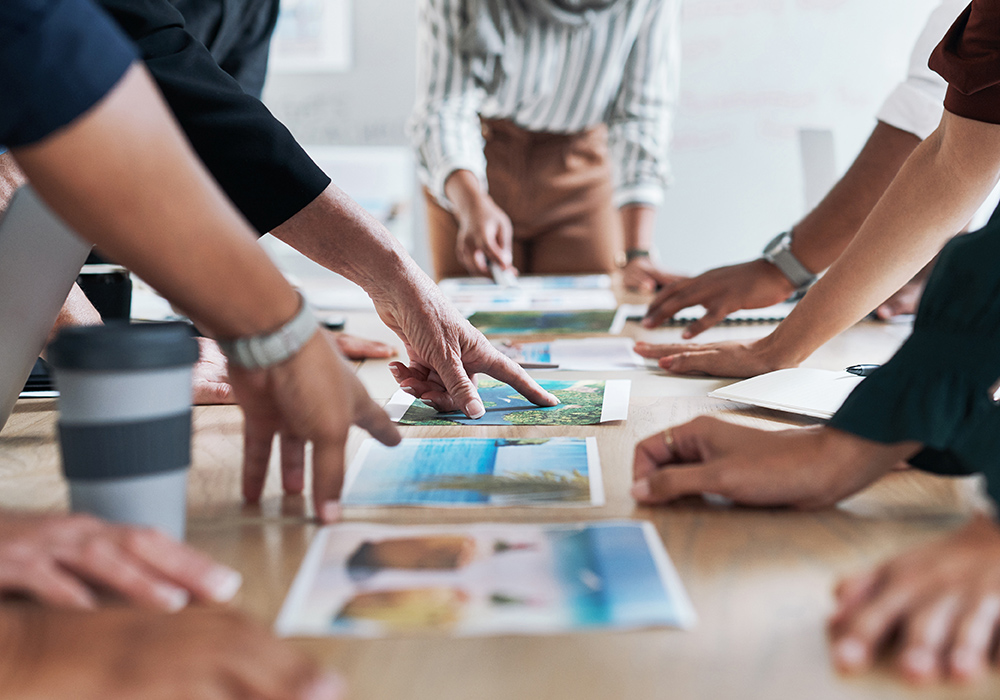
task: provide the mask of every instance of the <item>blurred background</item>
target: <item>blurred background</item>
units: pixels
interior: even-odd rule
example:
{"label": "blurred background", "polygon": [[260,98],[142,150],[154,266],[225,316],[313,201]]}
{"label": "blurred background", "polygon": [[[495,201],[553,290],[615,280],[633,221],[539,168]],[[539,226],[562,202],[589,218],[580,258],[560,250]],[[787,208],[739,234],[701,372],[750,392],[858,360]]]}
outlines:
{"label": "blurred background", "polygon": [[[658,216],[657,241],[662,266],[672,271],[688,273],[757,256],[770,238],[796,221],[850,164],[875,124],[874,115],[892,88],[905,77],[908,54],[936,0],[684,0],[682,84],[671,157],[674,183]],[[424,219],[413,157],[403,130],[415,96],[416,0],[283,0],[263,98],[337,183],[383,222],[404,242],[421,265],[428,269]],[[273,240],[267,245],[288,270],[310,271]]]}

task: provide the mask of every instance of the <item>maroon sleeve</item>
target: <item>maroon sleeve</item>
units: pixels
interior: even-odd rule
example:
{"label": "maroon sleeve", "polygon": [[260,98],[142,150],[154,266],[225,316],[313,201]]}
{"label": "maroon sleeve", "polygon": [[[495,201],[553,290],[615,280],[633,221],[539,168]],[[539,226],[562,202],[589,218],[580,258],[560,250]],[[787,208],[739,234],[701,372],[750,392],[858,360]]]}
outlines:
{"label": "maroon sleeve", "polygon": [[929,66],[946,79],[949,84],[944,104],[948,111],[959,116],[1000,125],[1000,0],[973,0],[957,19],[930,57]]}

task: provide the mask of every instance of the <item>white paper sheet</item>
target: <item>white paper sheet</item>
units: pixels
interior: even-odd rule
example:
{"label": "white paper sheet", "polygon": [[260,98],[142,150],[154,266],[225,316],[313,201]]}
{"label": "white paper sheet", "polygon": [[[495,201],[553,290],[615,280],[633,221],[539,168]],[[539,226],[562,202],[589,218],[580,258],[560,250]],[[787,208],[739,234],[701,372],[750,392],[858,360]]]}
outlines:
{"label": "white paper sheet", "polygon": [[863,378],[846,372],[806,368],[791,368],[772,372],[748,379],[711,392],[708,396],[824,419],[830,419]]}
{"label": "white paper sheet", "polygon": [[529,369],[544,369],[597,372],[634,370],[646,368],[645,360],[633,350],[634,342],[631,338],[611,337],[597,337],[577,339],[559,339],[552,341],[520,343],[495,343],[498,349],[508,357]]}

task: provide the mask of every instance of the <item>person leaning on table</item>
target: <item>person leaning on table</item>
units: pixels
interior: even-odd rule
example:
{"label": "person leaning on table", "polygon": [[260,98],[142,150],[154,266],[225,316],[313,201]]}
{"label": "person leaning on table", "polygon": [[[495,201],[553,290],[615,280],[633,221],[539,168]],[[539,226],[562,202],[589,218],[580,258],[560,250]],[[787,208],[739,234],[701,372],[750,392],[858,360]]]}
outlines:
{"label": "person leaning on table", "polygon": [[408,129],[418,154],[427,203],[432,257],[437,278],[489,273],[488,263],[532,273],[610,272],[618,267],[624,246],[628,259],[623,272],[626,286],[649,289],[667,277],[655,269],[649,260],[655,214],[668,178],[667,149],[678,82],[680,1],[676,0],[423,0],[419,3],[417,100]]}
{"label": "person leaning on table", "polygon": [[[707,309],[705,315],[685,329],[685,340],[699,335],[734,311],[745,308],[759,308],[773,305],[807,289],[818,273],[829,266],[843,252],[907,158],[921,141],[931,135],[940,122],[947,83],[926,65],[931,52],[962,10],[968,5],[968,0],[942,0],[930,15],[913,48],[906,80],[895,87],[878,111],[876,127],[850,168],[824,199],[806,217],[765,246],[763,257],[751,261],[710,270],[697,276],[667,285],[650,304],[646,327],[654,327],[688,306],[701,305]],[[914,312],[924,278],[920,275],[877,309],[880,318]],[[654,359],[662,356],[658,345],[640,344],[641,353]]]}
{"label": "person leaning on table", "polygon": [[[247,225],[196,160],[127,42],[88,0],[8,0],[0,5],[0,138],[37,191],[76,231],[131,267],[220,341],[230,354],[232,384],[246,416],[245,452],[264,463],[276,430],[314,444],[318,512],[329,519],[333,514],[325,501],[338,493],[347,430],[356,422],[387,444],[399,441],[398,433],[309,317],[302,301],[256,244]],[[233,613],[193,609],[165,618],[136,608],[73,612],[6,603],[0,607],[0,693],[10,698],[196,698],[334,698],[337,686],[310,662]],[[92,609],[97,601],[84,581],[112,588],[147,605],[177,610],[191,593],[209,601],[233,596],[239,577],[152,532],[107,526],[88,518],[4,516],[0,530],[0,581],[5,589],[25,590],[58,605]],[[277,329],[287,341],[279,351],[266,345]]]}
{"label": "person leaning on table", "polygon": [[[371,297],[381,320],[401,338],[408,355],[408,364],[392,363],[389,370],[404,390],[444,411],[459,410],[476,419],[486,413],[471,376],[481,372],[506,382],[538,405],[555,405],[559,400],[539,387],[524,370],[500,353],[454,309],[436,286],[385,228],[335,186],[275,117],[218,65],[206,47],[186,30],[184,18],[169,0],[96,0],[133,42],[188,140],[213,177],[258,234],[269,232],[319,263],[361,285]],[[304,444],[291,433],[282,435],[281,464],[284,488],[289,494],[302,492]],[[259,500],[268,463],[264,452],[245,452],[244,496],[250,503]],[[339,490],[340,476],[331,481],[314,471],[314,494]]]}
{"label": "person leaning on table", "polygon": [[[846,225],[838,228],[837,246],[846,245],[823,277],[813,284],[784,321],[769,334],[756,340],[709,343],[637,344],[636,349],[642,356],[659,358],[659,366],[676,374],[703,374],[732,377],[747,377],[800,364],[823,344],[861,319],[900,289],[927,265],[951,237],[966,228],[975,211],[964,212],[943,225],[937,220],[934,226],[886,227],[883,222],[888,209],[873,209],[865,216],[864,207],[873,188],[883,198],[899,188],[899,178],[908,169],[929,167],[948,131],[939,127],[924,141],[926,148],[914,150],[893,180],[892,172],[905,150],[917,144],[911,135],[896,133],[894,138],[887,138],[891,133],[887,127],[865,147],[878,146],[878,152],[866,153],[863,161],[856,162],[840,186],[850,179],[850,188],[838,187],[814,213],[833,216],[834,220],[847,216],[863,222],[858,230]],[[930,169],[939,176],[927,185],[927,194],[911,190],[903,206],[911,212],[924,211],[928,193],[943,194],[958,193],[967,188],[964,163],[956,163],[956,174]],[[720,282],[715,270],[690,283],[704,291]],[[664,320],[668,305],[660,305],[643,322],[651,328]],[[814,230],[810,242],[824,246],[833,240],[823,236],[818,239]],[[789,270],[794,267],[786,254],[773,250]],[[724,283],[726,295],[741,285],[729,281]],[[748,263],[749,268],[771,268],[767,262]],[[718,271],[724,280],[733,270],[729,267]],[[927,220],[938,218],[935,212],[925,213]],[[919,84],[924,88],[932,88],[924,77]],[[913,103],[928,108],[928,99]],[[793,245],[792,252],[796,255],[803,251]],[[670,287],[659,298],[672,295]],[[681,302],[679,297],[671,301],[671,305]]]}
{"label": "person leaning on table", "polygon": [[[911,336],[889,362],[858,386],[827,426],[771,433],[703,417],[640,442],[635,454],[633,495],[643,504],[663,503],[688,494],[715,493],[747,505],[792,505],[808,508],[828,506],[864,487],[892,469],[901,459],[935,474],[986,474],[988,495],[1000,503],[1000,406],[993,399],[1000,371],[1000,217],[996,213],[983,230],[953,239],[943,250],[926,286]],[[951,537],[898,556],[873,571],[843,580],[837,588],[837,608],[829,623],[835,663],[846,672],[867,668],[881,650],[894,648],[902,674],[918,683],[943,677],[971,680],[999,662],[994,649],[1000,634],[1000,527],[992,516],[979,515]],[[932,55],[931,66],[950,82],[940,129],[916,149],[890,190],[871,214],[878,225],[921,234],[928,229],[943,230],[973,214],[1000,177],[1000,0],[972,0]],[[931,187],[943,173],[959,180],[956,187],[943,192]],[[889,647],[898,635],[899,647]]]}

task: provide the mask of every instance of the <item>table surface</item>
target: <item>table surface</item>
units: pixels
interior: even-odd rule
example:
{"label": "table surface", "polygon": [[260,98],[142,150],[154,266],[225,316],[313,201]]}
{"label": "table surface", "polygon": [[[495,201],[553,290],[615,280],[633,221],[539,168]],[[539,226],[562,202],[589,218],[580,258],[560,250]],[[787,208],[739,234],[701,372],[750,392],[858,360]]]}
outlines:
{"label": "table surface", "polygon": [[[351,699],[630,698],[813,698],[999,697],[997,677],[967,689],[939,687],[919,692],[902,685],[886,667],[854,679],[839,678],[831,669],[823,621],[832,609],[832,589],[836,579],[955,529],[984,501],[975,479],[943,479],[912,471],[893,474],[835,508],[814,512],[718,508],[694,500],[661,509],[637,508],[628,494],[633,447],[639,438],[707,412],[738,422],[772,429],[805,424],[806,420],[707,398],[706,393],[730,380],[671,377],[657,370],[614,373],[633,380],[629,419],[623,423],[586,427],[404,427],[404,436],[596,436],[605,477],[606,506],[580,509],[494,509],[472,513],[430,509],[348,509],[345,518],[397,524],[486,521],[557,521],[620,518],[647,519],[655,524],[696,608],[700,621],[692,631],[661,629],[536,637],[343,639],[292,640],[347,678]],[[188,542],[244,573],[244,585],[234,604],[265,624],[272,625],[315,530],[306,498],[282,496],[274,466],[261,505],[249,508],[240,502],[241,418],[236,407],[198,407],[194,413],[195,431],[189,497]],[[58,510],[66,508],[67,491],[58,469],[54,400],[21,400],[0,438],[0,507]],[[822,348],[805,364],[834,370],[859,362],[884,362],[907,335],[907,326],[864,322]],[[357,363],[359,375],[375,399],[385,402],[396,388],[384,361]],[[348,314],[349,332],[395,341],[370,314]],[[768,331],[767,327],[713,328],[702,340],[752,337]],[[644,330],[630,323],[625,333],[655,342],[679,339],[679,329]],[[350,457],[365,436],[355,429],[347,448]],[[584,377],[583,373],[534,372],[535,376]]]}

